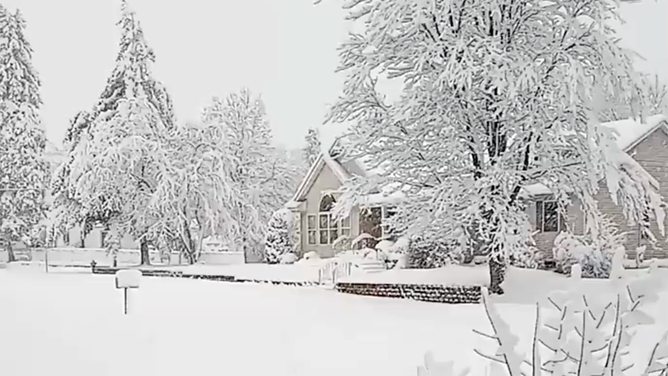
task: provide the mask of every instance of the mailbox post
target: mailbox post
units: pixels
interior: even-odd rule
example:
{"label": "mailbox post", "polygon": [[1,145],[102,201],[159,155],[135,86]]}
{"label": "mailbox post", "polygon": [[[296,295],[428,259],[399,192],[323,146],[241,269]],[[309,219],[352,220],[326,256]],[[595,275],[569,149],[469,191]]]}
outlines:
{"label": "mailbox post", "polygon": [[128,313],[128,289],[135,289],[139,288],[142,275],[141,270],[135,270],[128,269],[124,270],[120,270],[115,273],[115,284],[117,289],[124,289],[124,314],[127,315]]}

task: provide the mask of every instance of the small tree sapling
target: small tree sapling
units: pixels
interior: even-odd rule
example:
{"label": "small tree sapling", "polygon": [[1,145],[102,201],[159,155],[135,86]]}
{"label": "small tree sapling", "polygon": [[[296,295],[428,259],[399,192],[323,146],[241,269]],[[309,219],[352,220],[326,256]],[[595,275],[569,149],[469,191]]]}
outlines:
{"label": "small tree sapling", "polygon": [[570,375],[589,376],[600,375],[605,376],[626,375],[634,368],[640,366],[643,376],[666,376],[668,369],[668,333],[653,347],[645,365],[635,364],[630,360],[637,357],[631,343],[635,333],[634,328],[643,325],[651,325],[655,322],[644,310],[645,305],[658,301],[657,291],[661,289],[662,281],[651,273],[618,286],[618,290],[607,299],[604,294],[583,294],[578,291],[563,291],[552,294],[547,300],[547,305],[536,304],[536,317],[532,341],[531,358],[527,359],[515,349],[519,339],[500,315],[485,288],[482,295],[483,303],[494,334],[477,333],[496,342],[496,347],[492,354],[476,350],[477,354],[491,361],[493,375],[507,374],[511,376]]}

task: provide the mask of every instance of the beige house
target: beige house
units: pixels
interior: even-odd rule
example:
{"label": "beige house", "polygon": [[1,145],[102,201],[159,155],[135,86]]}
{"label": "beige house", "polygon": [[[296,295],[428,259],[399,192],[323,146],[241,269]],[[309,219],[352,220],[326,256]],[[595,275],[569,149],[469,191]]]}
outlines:
{"label": "beige house", "polygon": [[[295,193],[293,199],[286,205],[295,215],[298,243],[297,250],[301,254],[314,251],[324,257],[332,256],[335,251],[331,244],[342,235],[348,235],[352,240],[364,232],[380,239],[386,235],[382,220],[390,214],[388,207],[389,201],[380,194],[370,195],[365,208],[353,207],[347,219],[339,221],[333,219],[332,211],[337,195],[336,191],[353,175],[364,176],[368,173],[360,161],[342,159],[321,153],[311,167]],[[629,120],[605,123],[618,133],[617,144],[660,184],[660,191],[663,197],[668,197],[668,119],[662,115],[648,117],[645,124]],[[584,231],[584,216],[577,203],[566,209],[566,216],[559,215],[558,206],[547,187],[540,184],[525,187],[524,191],[530,223],[536,232],[534,237],[537,246],[541,251],[551,252],[556,236],[567,227],[576,234]],[[615,205],[605,189],[601,190],[596,198],[601,210],[612,217],[626,237],[625,247],[632,255],[638,246],[645,245],[647,249],[646,255],[650,257],[668,257],[666,239],[661,235],[655,222],[651,224],[651,230],[657,237],[657,243],[653,245],[643,236],[639,226],[629,224],[623,214],[621,208]]]}
{"label": "beige house", "polygon": [[[660,194],[664,199],[668,198],[668,118],[663,115],[657,115],[647,118],[645,124],[631,120],[625,120],[606,123],[604,125],[613,129],[617,134],[617,145],[629,155],[632,159],[658,182]],[[528,210],[529,217],[532,225],[537,232],[534,238],[539,249],[547,251],[551,251],[556,236],[567,227],[575,233],[580,235],[584,230],[584,215],[577,203],[568,208],[565,218],[557,213],[557,205],[546,187],[536,184],[526,188],[529,197]],[[625,234],[625,247],[630,256],[634,255],[637,248],[641,246],[646,246],[646,257],[664,258],[668,256],[666,238],[662,236],[655,221],[650,221],[650,229],[657,239],[656,244],[651,244],[641,230],[640,224],[629,224],[622,212],[622,208],[613,202],[606,188],[602,187],[596,197],[600,210],[611,217],[621,232]]]}
{"label": "beige house", "polygon": [[334,242],[340,237],[345,236],[353,240],[363,233],[368,234],[378,239],[385,237],[386,227],[382,225],[382,220],[388,216],[387,204],[380,199],[382,195],[378,194],[377,201],[372,194],[366,207],[353,207],[348,217],[342,220],[335,220],[332,210],[339,195],[336,191],[353,175],[364,176],[368,173],[360,161],[339,159],[335,153],[333,157],[328,154],[321,153],[314,162],[298,187],[291,201],[286,204],[286,208],[290,209],[294,215],[297,243],[297,252],[302,254],[314,251],[323,257],[329,257],[334,255]]}

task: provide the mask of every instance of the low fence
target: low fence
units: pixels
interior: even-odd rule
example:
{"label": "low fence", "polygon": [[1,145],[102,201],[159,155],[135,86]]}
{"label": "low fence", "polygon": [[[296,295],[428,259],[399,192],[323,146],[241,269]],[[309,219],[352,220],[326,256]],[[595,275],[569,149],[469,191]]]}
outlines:
{"label": "low fence", "polygon": [[481,286],[455,286],[433,285],[411,284],[373,283],[358,283],[338,282],[335,287],[338,292],[359,295],[390,298],[410,299],[420,301],[453,304],[476,304],[481,302]]}
{"label": "low fence", "polygon": [[[15,255],[19,261],[45,262],[48,258],[48,264],[89,265],[93,260],[99,265],[113,265],[114,255],[109,254],[106,249],[98,248],[33,248],[31,249],[20,249],[14,251]],[[199,262],[212,265],[244,264],[245,260],[243,252],[202,252]],[[178,265],[187,264],[187,259],[178,253],[164,254],[154,250],[149,252],[150,260],[152,264],[156,264]],[[141,258],[139,250],[126,249],[121,249],[115,255],[118,265],[135,265],[141,263]]]}
{"label": "low fence", "polygon": [[322,284],[328,282],[335,284],[341,278],[351,276],[353,264],[349,261],[341,262],[337,261],[333,261],[328,263],[324,266],[318,270],[318,284]]}

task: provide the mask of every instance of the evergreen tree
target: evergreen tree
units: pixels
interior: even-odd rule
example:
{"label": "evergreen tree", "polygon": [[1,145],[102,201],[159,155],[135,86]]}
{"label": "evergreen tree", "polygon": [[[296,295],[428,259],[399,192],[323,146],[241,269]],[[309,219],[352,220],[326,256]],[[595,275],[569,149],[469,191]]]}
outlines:
{"label": "evergreen tree", "polygon": [[0,241],[8,249],[9,261],[14,261],[12,243],[21,240],[31,242],[38,230],[37,225],[45,218],[44,193],[48,178],[49,170],[44,158],[46,142],[45,134],[41,125],[38,111],[42,103],[39,91],[40,81],[31,61],[33,51],[25,36],[26,23],[19,10],[12,14],[0,5],[0,237]]}
{"label": "evergreen tree", "polygon": [[[95,223],[100,223],[128,231],[139,237],[143,263],[148,263],[148,240],[145,234],[147,224],[135,216],[132,210],[141,210],[139,203],[150,194],[151,187],[147,182],[154,178],[157,160],[149,155],[152,148],[159,144],[159,139],[164,132],[175,125],[171,100],[163,85],[152,77],[151,64],[155,62],[154,51],[148,46],[136,15],[123,0],[121,18],[118,24],[122,30],[117,63],[97,104],[90,112],[80,112],[73,121],[65,139],[70,151],[69,162],[61,168],[53,187],[57,205],[60,210],[59,221],[69,226],[74,222],[83,224],[83,236],[87,234]],[[105,157],[114,154],[122,144],[126,153],[139,159],[126,166]],[[108,187],[93,187],[90,183],[94,181]],[[128,185],[120,187],[116,184],[125,180]],[[92,161],[103,165],[94,165]],[[116,192],[111,187],[119,188]]]}
{"label": "evergreen tree", "polygon": [[276,264],[280,262],[281,256],[292,251],[293,250],[292,237],[290,233],[290,228],[289,213],[285,210],[277,210],[272,216],[267,227],[267,233],[265,241],[265,258],[267,263],[272,264]]}
{"label": "evergreen tree", "polygon": [[303,149],[303,157],[309,168],[315,161],[315,160],[321,151],[321,144],[318,129],[316,128],[309,128],[308,132],[305,138],[306,145]]}

